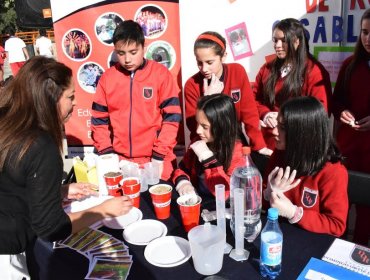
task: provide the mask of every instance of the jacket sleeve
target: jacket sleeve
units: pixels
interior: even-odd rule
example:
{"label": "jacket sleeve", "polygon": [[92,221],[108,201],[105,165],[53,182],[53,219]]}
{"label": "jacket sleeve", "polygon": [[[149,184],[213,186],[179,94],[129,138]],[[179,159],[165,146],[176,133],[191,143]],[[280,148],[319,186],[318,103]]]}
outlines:
{"label": "jacket sleeve", "polygon": [[103,74],[98,83],[92,106],[92,112],[91,125],[93,144],[95,148],[98,152],[98,154],[102,154],[106,153],[113,152],[111,137],[111,131],[109,130],[110,120],[106,98],[106,93],[105,88],[106,78],[104,74]]}
{"label": "jacket sleeve", "polygon": [[260,69],[256,77],[253,87],[253,93],[255,97],[256,102],[259,116],[260,119],[264,119],[263,118],[270,110],[267,106],[263,104],[263,99],[264,83],[267,82],[263,79],[266,79],[265,75],[265,71],[268,71],[265,63]]}
{"label": "jacket sleeve", "polygon": [[243,162],[242,157],[242,144],[237,142],[234,148],[233,155],[230,166],[226,172],[221,164],[217,160],[214,156],[202,162],[202,165],[204,169],[206,184],[209,190],[214,196],[216,195],[215,190],[215,184],[225,184],[225,198],[227,199],[230,195],[230,178],[235,168],[241,166]]}
{"label": "jacket sleeve", "polygon": [[332,92],[329,74],[323,66],[317,62],[317,63],[313,64],[313,68],[308,70],[308,94],[318,99],[323,105],[329,116],[330,116],[331,112],[331,106]]}
{"label": "jacket sleeve", "polygon": [[197,124],[195,116],[196,113],[197,103],[200,97],[199,86],[194,82],[195,78],[193,78],[195,77],[189,78],[184,87],[185,107],[185,115],[187,128],[189,129],[190,133],[190,139],[195,139],[196,135]]}
{"label": "jacket sleeve", "polygon": [[182,180],[186,180],[191,181],[191,171],[195,164],[195,155],[193,151],[189,149],[188,149],[185,154],[183,158],[180,162],[178,168],[174,171],[172,179],[174,185],[177,186],[178,183]]}
{"label": "jacket sleeve", "polygon": [[162,117],[162,124],[161,129],[157,138],[154,143],[152,156],[154,159],[161,160],[168,154],[172,153],[173,149],[176,144],[176,140],[180,122],[181,122],[182,116],[179,97],[179,91],[176,87],[175,83],[172,76],[169,71],[165,68],[163,73],[159,73],[164,76],[163,80],[159,88],[159,105]]}
{"label": "jacket sleeve", "polygon": [[343,165],[340,165],[338,169],[331,168],[325,172],[318,182],[320,185],[319,189],[320,205],[320,211],[318,212],[305,207],[302,219],[297,223],[303,228],[310,231],[318,233],[325,233],[340,237],[345,231],[348,211],[348,197],[347,193],[348,177],[347,171]]}
{"label": "jacket sleeve", "polygon": [[243,77],[242,94],[240,108],[241,118],[241,122],[243,122],[245,126],[245,131],[249,138],[252,149],[257,151],[267,146],[265,142],[260,128],[258,111],[256,103],[250,84],[247,74],[243,68],[241,69],[244,73],[240,76]]}

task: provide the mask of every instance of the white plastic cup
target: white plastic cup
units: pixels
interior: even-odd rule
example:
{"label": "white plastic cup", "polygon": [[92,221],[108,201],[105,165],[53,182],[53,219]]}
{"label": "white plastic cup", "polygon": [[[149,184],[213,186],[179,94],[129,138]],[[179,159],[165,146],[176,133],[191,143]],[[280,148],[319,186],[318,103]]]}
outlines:
{"label": "white plastic cup", "polygon": [[148,162],[144,164],[145,174],[147,180],[147,184],[150,185],[154,185],[159,183],[159,164],[155,162]]}

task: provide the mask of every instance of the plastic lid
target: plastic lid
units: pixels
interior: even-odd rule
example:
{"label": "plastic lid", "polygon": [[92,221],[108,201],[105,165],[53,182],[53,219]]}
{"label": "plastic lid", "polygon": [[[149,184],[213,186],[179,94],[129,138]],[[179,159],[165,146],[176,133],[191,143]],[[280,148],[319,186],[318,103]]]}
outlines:
{"label": "plastic lid", "polygon": [[243,155],[249,155],[251,152],[251,148],[248,146],[244,146],[243,145],[242,150]]}
{"label": "plastic lid", "polygon": [[269,208],[268,211],[268,219],[274,220],[278,219],[278,209],[276,208]]}

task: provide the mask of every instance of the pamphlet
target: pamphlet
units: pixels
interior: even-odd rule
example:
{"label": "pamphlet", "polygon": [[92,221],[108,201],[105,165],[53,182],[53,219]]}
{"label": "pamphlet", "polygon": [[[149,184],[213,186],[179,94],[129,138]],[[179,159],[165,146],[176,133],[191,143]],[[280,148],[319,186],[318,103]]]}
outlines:
{"label": "pamphlet", "polygon": [[370,277],[370,248],[366,247],[347,241],[336,238],[328,250],[325,254],[322,259],[323,260],[348,269],[367,276]]}

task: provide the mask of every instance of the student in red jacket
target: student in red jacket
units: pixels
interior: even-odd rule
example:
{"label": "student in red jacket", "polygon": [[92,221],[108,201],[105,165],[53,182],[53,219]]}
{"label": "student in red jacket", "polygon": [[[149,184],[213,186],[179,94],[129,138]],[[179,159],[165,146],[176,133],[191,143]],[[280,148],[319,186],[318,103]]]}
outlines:
{"label": "student in red jacket", "polygon": [[273,27],[272,38],[276,54],[276,58],[270,62],[265,63],[261,68],[257,74],[253,89],[256,98],[258,110],[262,125],[262,131],[268,148],[273,149],[275,144],[272,130],[277,124],[277,116],[280,106],[287,100],[299,96],[314,96],[322,103],[325,109],[329,112],[329,104],[331,96],[331,87],[329,74],[319,62],[309,53],[303,26],[298,20],[292,18],[288,18],[280,21]]}
{"label": "student in red jacket", "polygon": [[153,61],[144,59],[144,47],[145,37],[139,24],[131,20],[126,20],[117,27],[113,35],[114,48],[118,58],[118,63],[106,71],[101,77],[99,81],[92,106],[92,138],[94,142],[94,146],[99,154],[112,153],[118,154],[121,158],[141,164],[151,161],[155,161],[160,164],[161,176],[162,180],[168,180],[173,170],[172,161],[176,158],[173,151],[181,118],[181,110],[177,87],[172,76],[165,66]]}
{"label": "student in red jacket", "polygon": [[182,195],[196,191],[202,196],[209,197],[215,197],[215,184],[225,184],[226,198],[230,197],[229,196],[230,189],[229,185],[230,177],[234,169],[242,163],[242,145],[238,138],[239,128],[234,103],[231,97],[223,94],[213,94],[201,98],[197,105],[196,117],[197,125],[196,133],[198,134],[197,140],[191,144],[178,168],[174,173],[173,181],[179,194]]}
{"label": "student in red jacket", "polygon": [[315,97],[298,97],[283,103],[277,118],[278,124],[273,130],[276,143],[276,148],[270,160],[268,170],[267,187],[264,191],[264,199],[270,202],[271,207],[279,208],[279,215],[289,219],[289,223],[296,223],[301,227],[309,231],[340,236],[345,232],[348,208],[347,184],[349,179],[346,168],[341,163],[342,158],[337,149],[331,136],[328,116],[323,106]]}
{"label": "student in red jacket", "polygon": [[[369,81],[370,79],[370,9],[367,9],[364,13],[361,20],[361,32],[355,48],[354,55],[344,61],[338,76],[333,98],[333,113],[335,118],[338,122],[338,128],[336,137],[339,148],[346,158],[346,165],[348,169],[368,173],[370,173],[370,89]],[[356,206],[356,221],[354,235],[354,242],[367,246],[370,235],[370,225],[369,220],[370,212],[370,208],[365,206]]]}
{"label": "student in red jacket", "polygon": [[265,155],[271,155],[272,151],[267,148],[259,127],[259,118],[255,100],[250,85],[249,80],[244,68],[240,64],[234,63],[225,64],[226,54],[226,41],[219,33],[208,31],[201,34],[196,40],[194,44],[194,54],[200,71],[188,79],[184,87],[185,105],[186,124],[190,131],[190,138],[193,140],[196,136],[197,123],[195,119],[197,102],[200,97],[217,93],[222,93],[229,96],[233,99],[235,105],[238,121],[243,123],[251,146],[253,150]]}

